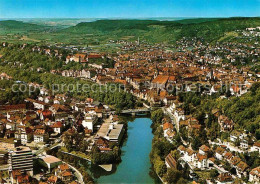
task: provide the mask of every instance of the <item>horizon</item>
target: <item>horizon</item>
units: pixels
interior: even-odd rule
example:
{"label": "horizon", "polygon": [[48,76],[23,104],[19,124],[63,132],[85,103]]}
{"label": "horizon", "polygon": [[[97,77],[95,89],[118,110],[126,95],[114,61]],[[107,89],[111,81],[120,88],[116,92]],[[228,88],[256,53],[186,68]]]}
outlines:
{"label": "horizon", "polygon": [[36,17],[24,17],[20,18],[16,17],[5,17],[7,18],[0,17],[0,21],[1,19],[10,20],[27,19],[92,19],[109,20],[135,20],[137,19],[142,20],[147,19],[145,20],[164,19],[180,19],[207,19],[207,18],[211,19],[217,18],[215,19],[221,18],[219,19],[224,18],[260,18],[260,16],[233,16],[227,17],[229,16],[224,17],[224,16],[222,17],[106,17],[80,17],[82,18],[76,17]]}
{"label": "horizon", "polygon": [[199,18],[212,18],[235,17],[259,17],[260,1],[256,0],[242,1],[244,0],[192,0],[188,1],[182,0],[177,1],[173,0],[161,0],[160,2],[156,0],[144,0],[140,1],[136,0],[111,0],[109,1],[97,0],[26,0],[0,0],[0,15],[1,19],[34,18],[80,18],[94,18],[109,19],[118,18],[122,19],[149,18],[176,18],[180,17]]}

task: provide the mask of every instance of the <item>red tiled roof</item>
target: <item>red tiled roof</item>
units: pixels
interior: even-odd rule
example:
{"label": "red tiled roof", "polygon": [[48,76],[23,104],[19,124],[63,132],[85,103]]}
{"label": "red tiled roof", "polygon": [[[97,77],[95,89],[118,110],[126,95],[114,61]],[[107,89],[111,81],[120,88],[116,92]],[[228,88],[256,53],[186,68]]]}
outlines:
{"label": "red tiled roof", "polygon": [[164,123],[163,126],[163,130],[170,129],[168,128],[173,129],[173,124],[172,124],[168,122],[166,123]]}
{"label": "red tiled roof", "polygon": [[50,127],[55,128],[61,128],[63,126],[62,121],[61,123],[60,121],[55,123]]}
{"label": "red tiled roof", "polygon": [[209,147],[205,146],[207,145],[202,145],[199,149],[205,152],[208,152],[210,150]]}
{"label": "red tiled roof", "polygon": [[170,76],[166,76],[160,75],[158,76],[154,79],[153,79],[152,83],[156,83],[163,84],[167,82],[169,77]]}
{"label": "red tiled roof", "polygon": [[61,171],[68,170],[69,170],[69,166],[66,164],[63,164],[59,165],[59,167]]}
{"label": "red tiled roof", "polygon": [[34,134],[39,135],[44,135],[45,134],[45,130],[43,129],[36,129],[34,133]]}
{"label": "red tiled roof", "polygon": [[171,168],[175,168],[176,170],[177,166],[177,162],[176,161],[171,154],[170,152],[165,159],[165,160],[167,163]]}

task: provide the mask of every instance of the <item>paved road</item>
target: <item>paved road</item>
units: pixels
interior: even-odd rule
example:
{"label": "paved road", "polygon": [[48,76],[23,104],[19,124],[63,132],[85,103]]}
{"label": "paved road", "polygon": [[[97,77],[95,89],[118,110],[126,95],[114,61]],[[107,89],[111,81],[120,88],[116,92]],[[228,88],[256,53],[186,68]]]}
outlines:
{"label": "paved road", "polygon": [[243,153],[246,151],[239,149],[241,148],[235,147],[233,146],[228,143],[222,142],[224,143],[220,142],[222,143],[218,143],[210,141],[208,142],[211,144],[220,145],[218,146],[223,145],[228,146],[226,147],[230,149],[230,151],[240,152],[238,153]]}
{"label": "paved road", "polygon": [[75,174],[78,179],[79,183],[84,184],[83,177],[82,175],[76,168],[69,164],[63,161],[65,163],[69,165],[71,169],[72,168],[75,172],[77,174]]}
{"label": "paved road", "polygon": [[170,112],[168,108],[163,107],[163,110],[165,114],[169,115],[169,116],[174,124],[176,128],[177,132],[179,132],[179,123],[177,121],[175,116]]}

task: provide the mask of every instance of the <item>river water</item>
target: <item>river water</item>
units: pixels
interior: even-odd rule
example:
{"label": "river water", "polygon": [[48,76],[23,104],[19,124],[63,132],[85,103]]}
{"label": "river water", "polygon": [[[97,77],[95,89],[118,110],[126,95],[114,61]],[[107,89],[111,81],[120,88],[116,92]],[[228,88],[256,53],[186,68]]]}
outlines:
{"label": "river water", "polygon": [[150,126],[152,122],[150,118],[137,118],[132,121],[128,121],[128,136],[126,140],[125,140],[121,149],[123,154],[121,156],[122,162],[113,168],[112,172],[107,172],[99,167],[92,167],[92,174],[94,178],[97,183],[143,183],[141,184],[150,183],[161,183],[158,177],[154,175],[151,169],[151,164],[149,158],[149,154],[151,150],[153,137],[152,130]]}

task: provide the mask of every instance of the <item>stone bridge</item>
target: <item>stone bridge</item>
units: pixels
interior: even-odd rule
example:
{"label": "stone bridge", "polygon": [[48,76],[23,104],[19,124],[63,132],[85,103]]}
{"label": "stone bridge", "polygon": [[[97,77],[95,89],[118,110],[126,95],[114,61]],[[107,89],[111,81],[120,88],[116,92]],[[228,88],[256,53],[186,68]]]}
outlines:
{"label": "stone bridge", "polygon": [[121,114],[130,114],[135,116],[137,114],[145,114],[150,112],[152,110],[149,108],[142,108],[138,109],[131,109],[123,110],[122,109]]}

